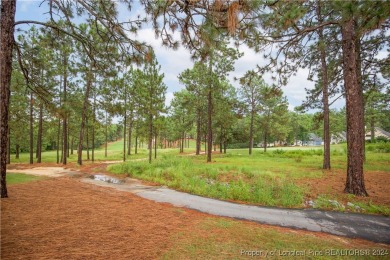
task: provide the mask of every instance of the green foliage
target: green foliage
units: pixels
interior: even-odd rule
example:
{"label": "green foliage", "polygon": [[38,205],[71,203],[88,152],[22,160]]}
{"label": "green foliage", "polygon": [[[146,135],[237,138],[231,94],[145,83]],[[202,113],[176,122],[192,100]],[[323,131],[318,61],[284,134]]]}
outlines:
{"label": "green foliage", "polygon": [[214,165],[199,163],[195,159],[189,158],[176,158],[165,156],[151,164],[144,162],[130,162],[108,167],[110,171],[117,174],[126,173],[132,177],[159,183],[166,186],[203,196],[207,196],[220,199],[244,201],[263,205],[291,207],[296,207],[301,205],[303,197],[303,190],[291,182],[288,177],[280,176],[271,176],[253,168],[219,165]]}
{"label": "green foliage", "polygon": [[390,142],[380,142],[376,143],[372,143],[366,144],[366,150],[371,152],[382,153],[390,153]]}
{"label": "green foliage", "polygon": [[247,142],[243,142],[245,143],[230,143],[227,145],[228,149],[238,149],[247,148],[249,147],[249,143]]}

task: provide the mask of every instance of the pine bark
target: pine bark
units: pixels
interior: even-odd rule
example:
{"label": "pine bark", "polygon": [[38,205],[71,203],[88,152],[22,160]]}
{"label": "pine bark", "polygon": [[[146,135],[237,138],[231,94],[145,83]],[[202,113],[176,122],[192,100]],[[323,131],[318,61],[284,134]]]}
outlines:
{"label": "pine bark", "polygon": [[73,149],[74,145],[74,138],[72,135],[71,139],[70,150],[70,154],[73,155],[74,153]]}
{"label": "pine bark", "polygon": [[198,155],[200,154],[201,146],[201,120],[200,111],[198,108],[197,113],[197,119],[196,134],[197,132],[196,141],[196,155]]}
{"label": "pine bark", "polygon": [[29,129],[29,145],[30,159],[29,163],[32,164],[33,164],[33,129],[33,93],[30,89],[30,114],[29,116],[30,120]]}
{"label": "pine bark", "polygon": [[108,117],[107,113],[108,114],[106,110],[105,112],[105,120],[106,118],[105,123],[105,157],[107,157],[107,153],[108,139]]}
{"label": "pine bark", "polygon": [[78,164],[81,165],[82,165],[82,150],[84,135],[85,125],[87,113],[88,104],[88,100],[90,92],[92,82],[91,81],[91,73],[89,70],[87,77],[86,91],[85,92],[83,107],[82,112],[82,119],[81,123],[79,139],[78,150]]}
{"label": "pine bark", "polygon": [[92,129],[92,149],[91,147],[92,151],[92,162],[94,162],[94,154],[95,148],[94,150],[95,142],[95,131],[96,115],[96,93],[94,93],[93,109],[93,113],[92,118],[93,116]]}
{"label": "pine bark", "polygon": [[253,154],[252,153],[253,143],[253,132],[254,116],[254,111],[252,108],[251,113],[250,124],[250,128],[249,145],[249,155]]}
{"label": "pine bark", "polygon": [[86,141],[87,157],[88,162],[90,159],[90,154],[89,149],[90,151],[89,146],[90,148],[89,139],[89,131],[88,116],[86,118]]}
{"label": "pine bark", "polygon": [[16,150],[15,159],[19,159],[20,149],[20,145],[18,144],[16,144],[15,149]]}
{"label": "pine bark", "polygon": [[[328,68],[326,60],[325,39],[323,33],[323,29],[322,27],[318,29],[319,40],[320,42],[320,50],[321,68],[321,72],[323,99],[323,125],[324,149],[323,165],[323,169],[331,169],[330,154],[330,138],[329,115],[329,104],[328,81]],[[320,23],[323,21],[321,11],[321,4],[322,3],[318,2],[317,12],[317,16]]]}
{"label": "pine bark", "polygon": [[220,143],[219,147],[220,146],[219,148],[221,155],[223,151],[223,138],[224,140],[223,133],[223,128],[221,124],[220,133]]}
{"label": "pine bark", "polygon": [[208,94],[208,99],[207,97],[208,105],[208,114],[207,133],[207,162],[211,162],[212,148],[212,137],[213,139],[212,133],[213,135],[212,128],[212,114],[213,110],[212,97],[212,89],[213,85],[212,78],[212,57],[210,56],[209,70],[210,72],[210,80]]}
{"label": "pine bark", "polygon": [[1,198],[6,198],[8,195],[6,181],[6,168],[8,135],[7,135],[9,126],[8,123],[11,79],[12,69],[12,53],[14,41],[14,28],[16,5],[16,0],[2,0],[1,3],[0,28],[0,64],[1,62],[0,71],[0,94],[1,98],[0,105],[0,156],[1,186]]}
{"label": "pine bark", "polygon": [[152,161],[152,148],[153,150],[152,146],[153,130],[153,116],[151,113],[149,116],[149,139],[148,143],[149,153],[149,163],[153,162]]}
{"label": "pine bark", "polygon": [[370,121],[370,127],[371,137],[371,141],[372,143],[375,142],[375,123],[374,116],[371,116]]}
{"label": "pine bark", "polygon": [[43,103],[41,103],[39,107],[39,119],[38,128],[37,145],[37,151],[36,149],[37,155],[37,163],[41,163],[42,155],[42,144],[43,126]]}
{"label": "pine bark", "polygon": [[156,132],[155,136],[154,147],[154,157],[156,160],[157,156],[157,140],[158,136]]}
{"label": "pine bark", "polygon": [[70,144],[70,128],[69,124],[70,118],[69,120],[69,116],[68,114],[67,123],[67,127],[68,125],[67,132],[67,148],[68,146],[67,153],[67,158],[71,157],[70,156],[71,145]]}
{"label": "pine bark", "polygon": [[347,145],[348,149],[347,170],[347,177],[344,192],[360,196],[368,196],[365,188],[363,167],[364,159],[364,112],[362,88],[359,82],[356,63],[358,59],[356,51],[356,40],[355,21],[351,18],[343,24],[342,29],[343,66],[345,92],[346,92],[347,129]]}
{"label": "pine bark", "polygon": [[63,120],[63,142],[62,153],[63,151],[62,158],[62,162],[65,166],[67,163],[67,146],[68,142],[67,137],[67,91],[67,60],[66,53],[64,53],[63,62],[64,69],[63,74],[63,103],[65,107],[64,115]]}
{"label": "pine bark", "polygon": [[56,148],[57,152],[57,164],[61,163],[60,162],[60,153],[59,155],[60,151],[59,152],[60,148],[60,144],[61,128],[61,120],[62,119],[58,118],[58,125],[57,140]]}

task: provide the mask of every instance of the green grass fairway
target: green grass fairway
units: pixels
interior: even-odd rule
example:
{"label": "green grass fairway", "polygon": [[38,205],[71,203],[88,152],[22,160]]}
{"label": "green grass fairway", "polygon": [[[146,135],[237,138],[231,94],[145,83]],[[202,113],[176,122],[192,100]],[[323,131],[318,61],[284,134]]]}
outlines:
{"label": "green grass fairway", "polygon": [[[105,157],[105,150],[104,146],[97,149],[95,149],[95,156],[94,154],[95,161],[112,161],[123,160],[123,141],[116,141],[118,142],[109,143],[107,150],[107,157]],[[42,153],[42,162],[53,163],[57,161],[57,151],[46,151]],[[143,148],[139,148],[137,154],[134,154],[134,147],[133,147],[130,155],[126,156],[128,160],[143,158],[147,158],[147,149]],[[15,155],[11,153],[11,163],[29,163],[29,153],[21,153],[19,159],[15,159]],[[70,154],[69,159],[68,157],[68,162],[77,162],[77,150],[74,150],[74,155]],[[87,159],[87,151],[83,149],[83,160],[86,161]],[[90,162],[92,159],[92,152],[90,149]],[[34,162],[36,161],[34,152]]]}
{"label": "green grass fairway", "polygon": [[46,178],[46,177],[30,175],[19,173],[13,173],[8,172],[6,177],[7,179],[7,184],[10,185],[24,183],[41,180]]}

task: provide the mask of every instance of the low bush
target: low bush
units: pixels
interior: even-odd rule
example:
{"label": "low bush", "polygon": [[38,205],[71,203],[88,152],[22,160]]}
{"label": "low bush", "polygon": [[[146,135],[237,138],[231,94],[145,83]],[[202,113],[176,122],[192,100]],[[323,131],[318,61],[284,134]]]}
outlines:
{"label": "low bush", "polygon": [[384,153],[390,153],[390,142],[380,142],[376,143],[372,143],[366,144],[366,150],[371,152]]}

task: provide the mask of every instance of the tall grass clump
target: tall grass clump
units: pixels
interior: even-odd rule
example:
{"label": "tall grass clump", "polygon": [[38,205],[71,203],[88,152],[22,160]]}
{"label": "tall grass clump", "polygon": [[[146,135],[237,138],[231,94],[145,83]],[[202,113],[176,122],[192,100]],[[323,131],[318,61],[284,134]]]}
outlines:
{"label": "tall grass clump", "polygon": [[366,147],[367,151],[379,153],[390,153],[390,142],[380,142],[376,143],[372,143],[366,144]]}
{"label": "tall grass clump", "polygon": [[239,167],[233,165],[213,164],[207,164],[198,162],[196,158],[172,157],[166,156],[149,164],[147,161],[128,162],[108,167],[111,172],[119,174],[126,174],[131,177],[154,182],[179,190],[203,196],[226,200],[234,200],[263,205],[274,206],[295,207],[301,205],[304,193],[302,189],[295,185],[291,180],[286,177],[282,176],[275,177],[267,172],[262,172],[255,168],[247,166]]}

